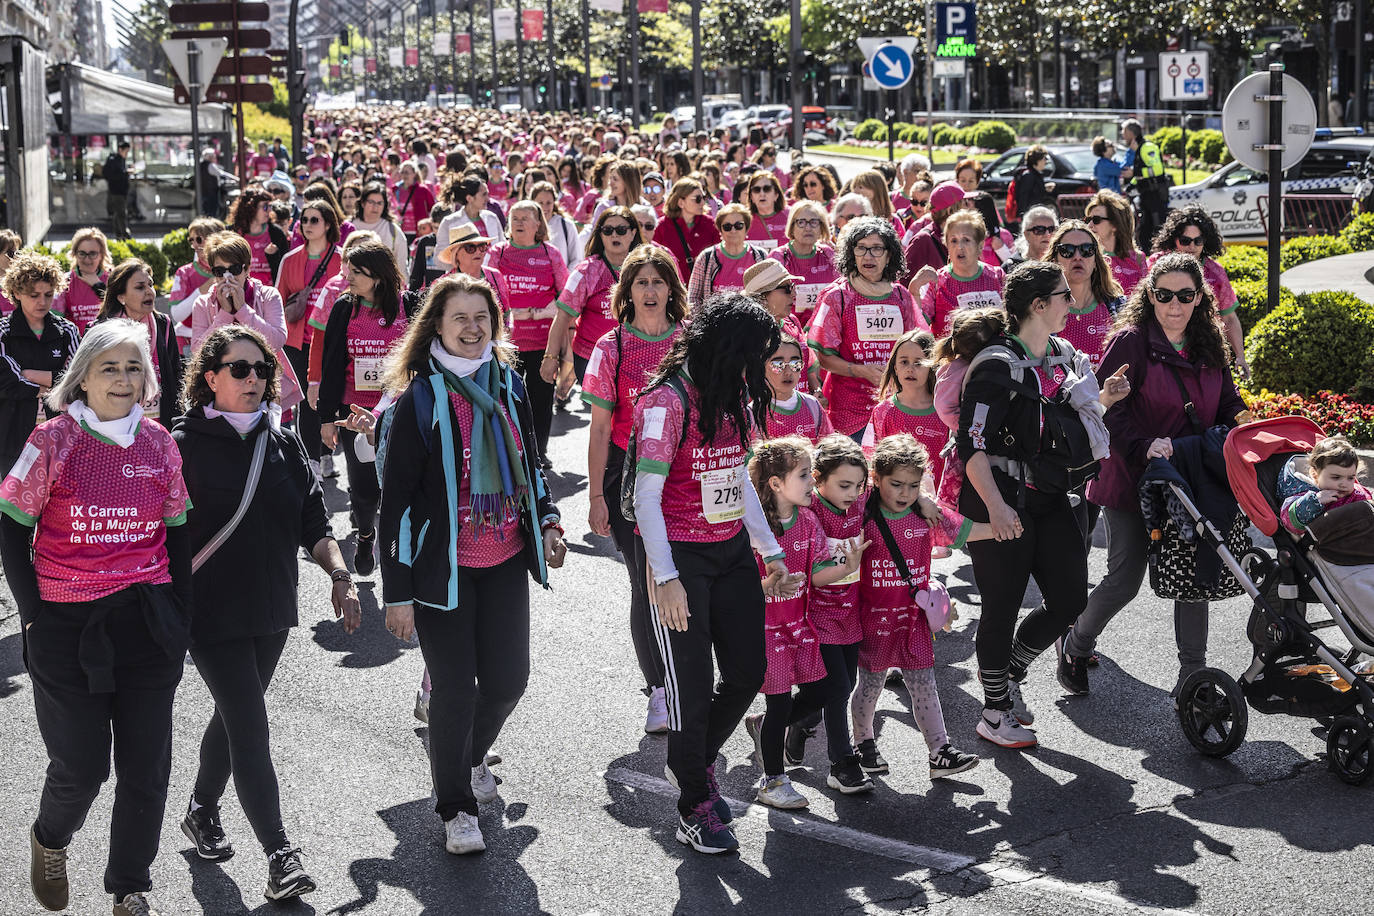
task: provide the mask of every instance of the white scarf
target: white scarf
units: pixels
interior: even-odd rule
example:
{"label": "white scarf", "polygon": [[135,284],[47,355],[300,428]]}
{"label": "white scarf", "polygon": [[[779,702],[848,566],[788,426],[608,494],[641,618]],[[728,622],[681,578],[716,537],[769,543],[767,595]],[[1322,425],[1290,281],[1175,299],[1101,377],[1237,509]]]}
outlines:
{"label": "white scarf", "polygon": [[92,431],[109,440],[121,448],[127,448],[133,444],[141,421],[144,415],[141,405],[135,404],[128,415],[122,418],[108,421],[101,421],[96,414],[84,401],[75,400],[68,406],[67,411],[74,419],[88,427]]}
{"label": "white scarf", "polygon": [[245,436],[255,428],[261,418],[266,415],[273,429],[279,428],[281,411],[276,404],[263,403],[258,410],[250,412],[238,412],[220,411],[208,405],[203,408],[206,418],[211,419],[222,416],[241,436]]}
{"label": "white scarf", "polygon": [[484,364],[492,359],[494,350],[493,343],[489,341],[485,347],[481,356],[475,359],[471,359],[453,355],[444,348],[440,340],[437,338],[432,341],[430,349],[431,356],[442,366],[460,378],[471,376]]}

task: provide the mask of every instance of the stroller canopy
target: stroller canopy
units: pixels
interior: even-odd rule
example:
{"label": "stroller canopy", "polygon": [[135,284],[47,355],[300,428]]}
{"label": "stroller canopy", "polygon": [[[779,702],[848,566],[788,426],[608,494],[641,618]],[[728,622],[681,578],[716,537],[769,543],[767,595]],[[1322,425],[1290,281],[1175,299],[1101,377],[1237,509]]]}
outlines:
{"label": "stroller canopy", "polygon": [[1253,422],[1236,427],[1227,437],[1224,452],[1228,480],[1239,505],[1259,530],[1268,536],[1273,536],[1279,526],[1276,492],[1279,468],[1265,463],[1268,459],[1278,456],[1309,452],[1324,435],[1320,427],[1307,417],[1289,416]]}

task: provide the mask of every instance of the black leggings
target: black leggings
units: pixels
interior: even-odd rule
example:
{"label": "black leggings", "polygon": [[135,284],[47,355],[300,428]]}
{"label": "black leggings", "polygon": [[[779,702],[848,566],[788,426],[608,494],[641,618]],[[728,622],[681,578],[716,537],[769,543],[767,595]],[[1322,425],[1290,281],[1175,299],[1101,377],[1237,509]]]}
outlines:
{"label": "black leggings", "polygon": [[279,788],[271,754],[267,712],[264,697],[288,639],[290,630],[192,648],[191,655],[216,704],[200,746],[200,764],[194,787],[194,800],[202,806],[217,807],[232,772],[239,801],[260,845],[268,855],[289,845],[281,818]]}
{"label": "black leggings", "polygon": [[824,719],[828,753],[832,765],[839,763],[853,753],[849,730],[850,715],[849,698],[856,684],[859,643],[845,645],[821,644],[820,651],[826,666],[827,676],[823,681],[805,685],[795,697],[787,725],[795,724],[799,727],[813,728]]}
{"label": "black leggings", "polygon": [[350,505],[358,532],[363,535],[373,532],[380,498],[380,486],[377,475],[377,465],[373,462],[362,462],[356,456],[354,445],[358,433],[345,429],[340,432],[340,440],[348,473],[348,486]]}
{"label": "black leggings", "polygon": [[534,423],[534,431],[541,458],[547,456],[547,446],[550,435],[556,382],[552,384],[544,382],[540,372],[545,350],[535,350],[519,351],[519,365],[528,395]]}
{"label": "black leggings", "polygon": [[621,553],[630,579],[631,595],[629,612],[631,637],[637,659],[646,687],[651,689],[663,686],[662,659],[652,629],[648,599],[646,573],[647,561],[642,540],[635,532],[635,525],[624,518],[620,508],[620,492],[625,451],[611,443],[603,479],[603,495],[607,503],[609,522],[614,540]]}
{"label": "black leggings", "polygon": [[429,712],[431,769],[436,797],[435,811],[446,822],[462,811],[476,816],[479,807],[471,789],[471,767],[482,763],[505,722],[525,692],[530,668],[530,624],[528,575],[523,553],[489,568],[458,568],[459,605],[447,611],[414,604],[414,617],[422,651],[432,682]]}
{"label": "black leggings", "polygon": [[[293,409],[295,427],[310,458],[316,461],[320,460],[322,452],[319,414],[310,407],[308,401],[303,398]],[[284,349],[287,359],[296,375],[303,392],[307,386],[306,380],[309,368],[309,342],[298,348],[287,345]]]}

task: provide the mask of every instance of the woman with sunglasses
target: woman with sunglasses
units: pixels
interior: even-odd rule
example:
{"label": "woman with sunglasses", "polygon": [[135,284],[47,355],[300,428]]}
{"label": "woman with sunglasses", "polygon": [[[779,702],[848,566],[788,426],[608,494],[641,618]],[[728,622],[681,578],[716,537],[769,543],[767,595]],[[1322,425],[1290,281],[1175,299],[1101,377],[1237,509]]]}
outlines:
{"label": "woman with sunglasses", "polygon": [[1151,266],[1166,254],[1175,251],[1191,255],[1200,262],[1205,280],[1210,289],[1229,345],[1235,371],[1242,382],[1249,380],[1250,372],[1244,353],[1244,333],[1237,314],[1238,298],[1223,267],[1216,260],[1222,253],[1222,237],[1210,215],[1197,204],[1170,211],[1152,242],[1154,252],[1147,263]]}
{"label": "woman with sunglasses", "polygon": [[912,282],[912,291],[920,289],[920,309],[931,331],[939,339],[949,334],[952,313],[964,309],[995,307],[1002,304],[1002,289],[1006,276],[1001,268],[983,263],[981,259],[985,237],[985,228],[981,215],[971,209],[953,213],[943,224],[944,244],[951,260],[937,271],[926,265],[919,270]]}
{"label": "woman with sunglasses", "polygon": [[828,212],[838,193],[833,178],[826,169],[815,165],[806,165],[797,173],[791,188],[791,197],[793,201],[808,200],[819,204]]}
{"label": "woman with sunglasses", "polygon": [[794,311],[799,329],[804,332],[808,328],[822,292],[840,276],[835,264],[835,250],[831,242],[828,217],[822,205],[809,199],[794,204],[790,209],[787,226],[787,243],[773,250],[768,256],[783,263],[788,273],[800,278],[796,283]]}
{"label": "woman with sunglasses", "polygon": [[678,265],[680,278],[685,282],[691,277],[698,257],[707,249],[721,241],[722,234],[706,212],[706,195],[699,182],[691,178],[682,178],[674,185],[666,200],[663,218],[654,229],[653,242],[662,246],[672,253]]}
{"label": "woman with sunglasses", "polygon": [[890,220],[869,216],[851,221],[840,236],[836,253],[836,267],[841,277],[821,294],[809,331],[808,346],[817,352],[821,368],[829,373],[822,386],[833,428],[857,440],[867,425],[893,344],[907,331],[927,328],[909,291],[896,282],[902,267],[901,246]]}
{"label": "woman with sunglasses", "polygon": [[905,223],[907,228],[903,238],[904,245],[918,231],[930,222],[930,200],[935,184],[927,178],[917,178],[910,183],[905,192],[906,205],[897,211],[897,217]]}
{"label": "woman with sunglasses", "polygon": [[252,278],[250,269],[251,253],[248,243],[236,233],[225,231],[208,236],[203,247],[203,255],[211,276],[211,286],[200,294],[192,309],[191,351],[196,351],[210,333],[222,326],[237,324],[253,329],[278,350],[286,344],[287,334],[281,296],[276,288]]}
{"label": "woman with sunglasses", "polygon": [[1085,219],[1101,246],[1112,273],[1125,295],[1129,296],[1148,268],[1145,255],[1136,248],[1134,211],[1130,201],[1118,193],[1101,189],[1089,201],[1085,209]]}
{"label": "woman with sunglasses", "polygon": [[17,463],[0,484],[0,556],[20,617],[37,721],[48,757],[45,782],[30,834],[32,892],[46,910],[62,910],[69,904],[68,849],[113,770],[116,776],[103,889],[114,896],[114,916],[153,913],[151,865],[157,855],[171,767],[172,705],[184,666],[192,604],[191,550],[185,527],[190,504],[182,477],[182,459],[169,431],[144,419],[141,405],[160,393],[145,324],[117,318],[93,325],[45,402],[58,416],[34,429],[25,448],[32,457]]}
{"label": "woman with sunglasses", "polygon": [[721,239],[719,243],[704,250],[695,261],[687,286],[687,299],[690,312],[694,312],[713,292],[744,288],[743,275],[750,267],[768,256],[763,248],[745,242],[753,217],[742,203],[734,203],[722,207],[715,217],[714,223]]}
{"label": "woman with sunglasses", "polygon": [[390,248],[404,277],[409,274],[409,249],[404,232],[390,212],[390,199],[383,184],[379,182],[371,182],[361,188],[356,212],[353,216],[353,229],[376,233],[381,242]]}
{"label": "woman with sunglasses", "polygon": [[1058,225],[1059,220],[1056,211],[1049,207],[1042,206],[1033,208],[1023,216],[1021,224],[1021,234],[1017,236],[1015,244],[1016,251],[1021,260],[1048,260],[1050,239]]}
{"label": "woman with sunglasses", "polygon": [[227,222],[228,228],[244,238],[252,253],[250,277],[262,283],[272,284],[279,270],[281,262],[290,248],[289,236],[271,222],[271,199],[266,192],[253,188],[247,188],[239,195],[231,206]]}
{"label": "woman with sunglasses", "polygon": [[186,410],[172,431],[182,457],[188,494],[195,506],[187,527],[192,551],[201,552],[235,515],[244,493],[230,482],[245,480],[259,437],[266,437],[263,470],[239,524],[193,575],[195,611],[191,621],[191,656],[214,701],[214,710],[200,743],[199,764],[181,828],[202,860],[224,861],[236,852],[221,824],[219,804],[232,774],[242,809],[268,862],[265,896],[276,901],[299,896],[315,889],[284,829],[264,696],[298,617],[298,552],[303,546],[330,578],[330,602],[346,633],[354,633],[362,621],[358,596],[338,546],[330,532],[321,486],[294,431],[280,427],[280,369],[275,347],[248,326],[230,324],[215,329],[190,358],[184,394]]}
{"label": "woman with sunglasses", "polygon": [[142,260],[131,258],[122,262],[110,273],[104,301],[95,322],[101,322],[116,318],[126,318],[146,327],[151,344],[150,351],[159,392],[157,396],[142,402],[143,408],[163,426],[170,428],[172,420],[180,414],[179,399],[182,363],[180,347],[169,316],[156,310],[156,288],[150,267]]}
{"label": "woman with sunglasses", "polygon": [[365,242],[349,248],[343,259],[349,289],[335,303],[322,330],[320,382],[318,405],[323,446],[332,453],[341,438],[348,471],[351,518],[358,532],[354,569],[359,575],[368,576],[375,570],[375,520],[380,495],[375,468],[359,459],[354,448],[355,432],[346,428],[340,432],[335,421],[346,420],[354,408],[373,410],[382,398],[383,359],[405,333],[407,313],[416,304],[403,286],[399,270],[389,248],[379,242]]}
{"label": "woman with sunglasses", "polygon": [[[1138,488],[1149,460],[1173,456],[1175,439],[1199,435],[1216,426],[1233,428],[1245,407],[1231,375],[1229,347],[1220,330],[1213,292],[1196,257],[1180,251],[1160,254],[1119,314],[1097,374],[1101,379],[1120,374],[1129,380],[1131,394],[1107,412],[1105,419],[1111,439],[1111,456],[1102,462],[1099,476],[1088,483],[1087,498],[1103,508],[1107,529],[1108,554],[1107,573],[1088,598],[1087,605],[1062,642],[1058,673],[1061,685],[1071,694],[1088,694],[1087,661],[1109,621],[1137,596],[1147,568],[1150,543],[1141,513]],[[1175,696],[1187,676],[1207,663],[1208,603],[1175,602],[1173,615],[1180,671],[1171,695]],[[1187,411],[1185,401],[1193,406],[1192,418]]]}
{"label": "woman with sunglasses", "polygon": [[53,310],[75,324],[79,333],[83,333],[96,319],[103,302],[109,272],[113,267],[105,235],[97,228],[87,227],[77,230],[73,237],[71,247],[72,268],[65,289],[58,293],[53,303]]}
{"label": "woman with sunglasses", "polygon": [[741,193],[742,201],[749,206],[752,216],[748,240],[768,251],[787,241],[786,228],[788,213],[784,200],[782,187],[775,176],[769,171],[755,171],[747,179]]}
{"label": "woman with sunglasses", "polygon": [[[587,245],[586,257],[572,269],[557,302],[558,311],[549,332],[545,353],[561,354],[565,363],[570,348],[576,377],[579,383],[583,381],[589,362],[598,341],[618,325],[611,308],[611,296],[628,255],[646,242],[642,241],[632,212],[625,208],[615,207],[603,211],[594,226]],[[545,381],[552,384],[557,380],[559,362],[545,359],[539,369]]]}
{"label": "woman with sunglasses", "polygon": [[477,175],[470,172],[462,178],[449,184],[443,191],[444,201],[453,211],[441,221],[436,231],[437,245],[444,248],[456,228],[465,224],[474,224],[476,234],[494,239],[504,238],[504,230],[500,219],[487,206],[490,201],[487,182]]}
{"label": "woman with sunglasses", "polygon": [[192,260],[178,268],[174,275],[169,296],[170,302],[169,312],[176,326],[176,332],[184,349],[192,337],[192,313],[195,302],[214,285],[215,280],[206,254],[206,242],[212,235],[225,230],[224,224],[216,219],[202,217],[192,221],[187,230],[187,240],[192,250]]}
{"label": "woman with sunglasses", "polygon": [[1107,262],[1100,241],[1085,222],[1077,220],[1064,220],[1052,236],[1046,260],[1058,264],[1063,270],[1074,300],[1061,336],[1087,357],[1095,370],[1099,366],[1117,313],[1125,303],[1125,297]]}

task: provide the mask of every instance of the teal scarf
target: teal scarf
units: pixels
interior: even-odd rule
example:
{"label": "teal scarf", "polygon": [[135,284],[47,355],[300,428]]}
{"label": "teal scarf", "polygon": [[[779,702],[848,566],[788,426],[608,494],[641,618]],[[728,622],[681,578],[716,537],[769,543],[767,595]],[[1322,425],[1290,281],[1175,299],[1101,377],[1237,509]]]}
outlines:
{"label": "teal scarf", "polygon": [[493,358],[487,361],[470,376],[460,378],[433,360],[432,365],[442,374],[448,388],[465,398],[472,406],[474,419],[471,432],[469,481],[471,522],[477,533],[486,528],[498,533],[503,524],[517,517],[528,482],[510,424],[506,423],[499,408],[502,395],[502,375],[499,361]]}

